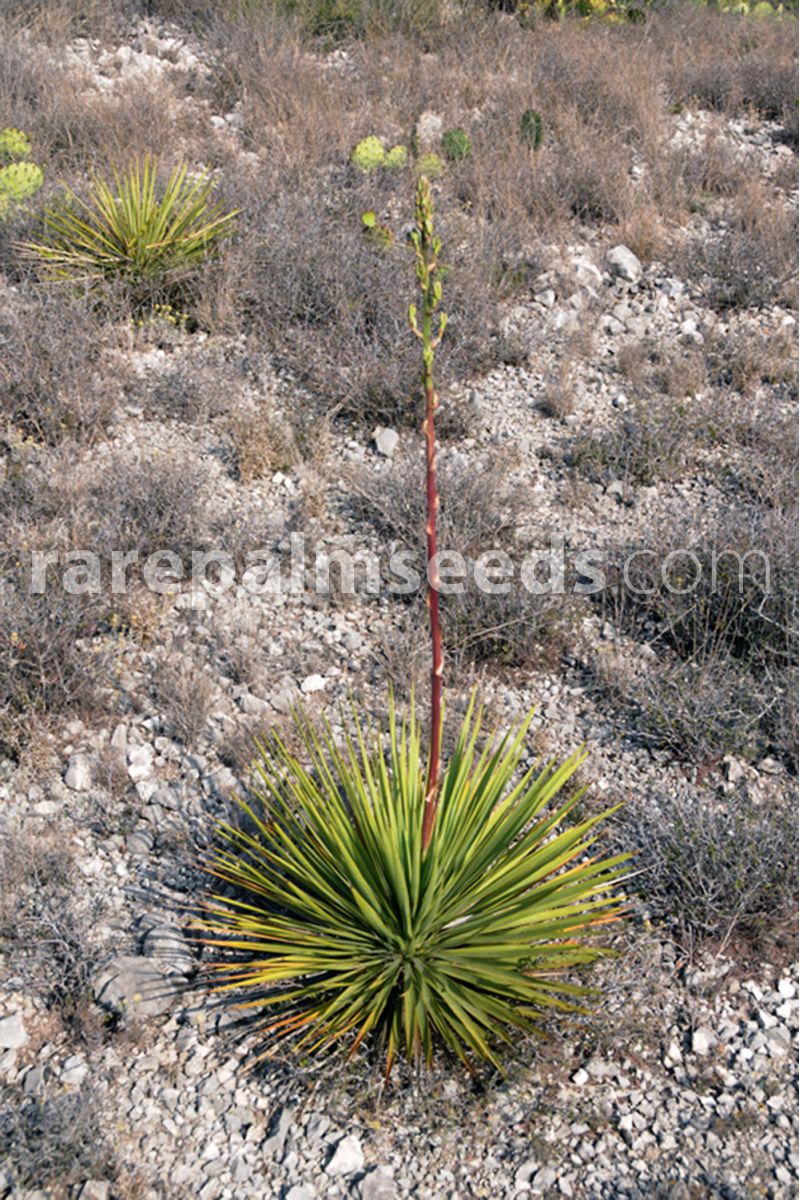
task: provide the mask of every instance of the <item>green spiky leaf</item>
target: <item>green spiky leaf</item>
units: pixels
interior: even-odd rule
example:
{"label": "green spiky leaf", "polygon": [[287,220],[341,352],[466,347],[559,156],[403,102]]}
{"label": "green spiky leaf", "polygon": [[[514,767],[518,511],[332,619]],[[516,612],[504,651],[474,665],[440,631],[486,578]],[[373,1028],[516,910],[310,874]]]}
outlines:
{"label": "green spiky leaf", "polygon": [[168,283],[194,268],[217,250],[221,241],[232,232],[236,212],[223,212],[220,204],[211,202],[215,185],[205,171],[190,179],[187,166],[174,169],[162,189],[158,184],[157,164],[147,156],[142,163],[137,161],[121,172],[114,167],[111,180],[95,175],[86,199],[69,192],[62,204],[46,209],[44,237],[40,242],[26,244],[28,254],[46,265],[51,276],[88,279],[120,278],[135,286],[147,281]]}
{"label": "green spiky leaf", "polygon": [[223,825],[208,869],[228,888],[210,897],[201,924],[203,941],[229,955],[207,966],[211,984],[233,1000],[263,1011],[266,1042],[286,1040],[298,1051],[354,1048],[366,1035],[383,1037],[389,1066],[397,1054],[429,1060],[437,1042],[461,1057],[497,1061],[497,1048],[513,1028],[531,1030],[538,1014],[554,1008],[572,1008],[582,990],[561,976],[608,953],[587,936],[622,913],[617,886],[625,871],[624,855],[600,860],[591,854],[604,813],[570,824],[567,818],[577,799],[569,784],[584,756],[576,753],[562,765],[520,771],[530,717],[504,738],[489,739],[479,750],[480,718],[471,704],[442,781],[438,817],[427,853],[421,846],[424,760],[415,712],[399,720],[390,702],[388,750],[377,732],[355,720],[355,733],[338,746],[327,724],[319,735],[299,716],[294,717],[304,750],[301,761],[275,736],[259,750],[257,801],[242,804],[248,825]]}

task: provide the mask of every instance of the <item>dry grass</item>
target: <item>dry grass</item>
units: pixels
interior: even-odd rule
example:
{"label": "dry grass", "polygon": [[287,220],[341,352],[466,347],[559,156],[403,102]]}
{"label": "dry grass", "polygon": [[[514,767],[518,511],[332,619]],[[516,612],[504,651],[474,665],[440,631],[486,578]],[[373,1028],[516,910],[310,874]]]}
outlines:
{"label": "dry grass", "polygon": [[294,434],[288,423],[264,405],[258,411],[240,412],[228,419],[226,427],[233,446],[236,473],[241,482],[248,483],[290,469],[298,460],[299,454]]}

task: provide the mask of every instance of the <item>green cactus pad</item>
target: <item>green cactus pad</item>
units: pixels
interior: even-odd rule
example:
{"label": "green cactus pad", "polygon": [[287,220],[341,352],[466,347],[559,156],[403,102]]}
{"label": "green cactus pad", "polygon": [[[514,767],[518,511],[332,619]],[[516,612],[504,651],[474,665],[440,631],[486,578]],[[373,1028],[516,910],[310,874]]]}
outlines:
{"label": "green cactus pad", "polygon": [[0,131],[0,158],[15,160],[27,158],[31,152],[31,143],[29,137],[19,129],[8,127]]}
{"label": "green cactus pad", "polygon": [[394,235],[390,227],[379,223],[374,211],[370,210],[363,213],[361,219],[366,233],[373,244],[382,249],[389,249],[394,243]]}
{"label": "green cactus pad", "polygon": [[446,166],[440,156],[434,153],[425,153],[416,161],[415,168],[417,174],[427,176],[430,180],[443,175]]}
{"label": "green cactus pad", "polygon": [[525,142],[535,151],[540,148],[543,137],[543,123],[541,115],[537,110],[530,108],[524,111],[520,120],[519,135],[521,140]]}
{"label": "green cactus pad", "polygon": [[384,166],[389,169],[396,170],[404,169],[408,163],[408,151],[406,145],[396,145],[389,150],[386,154],[384,162]]}
{"label": "green cactus pad", "polygon": [[365,138],[357,144],[352,153],[351,160],[357,168],[365,173],[369,173],[379,168],[384,163],[385,153],[382,141],[376,136],[372,135]]}
{"label": "green cactus pad", "polygon": [[442,137],[442,147],[445,158],[451,162],[463,161],[471,155],[471,141],[464,129],[458,127],[446,131]]}
{"label": "green cactus pad", "polygon": [[42,187],[44,180],[43,172],[37,165],[29,162],[16,162],[0,168],[0,194],[7,203],[15,204],[20,203],[28,199]]}

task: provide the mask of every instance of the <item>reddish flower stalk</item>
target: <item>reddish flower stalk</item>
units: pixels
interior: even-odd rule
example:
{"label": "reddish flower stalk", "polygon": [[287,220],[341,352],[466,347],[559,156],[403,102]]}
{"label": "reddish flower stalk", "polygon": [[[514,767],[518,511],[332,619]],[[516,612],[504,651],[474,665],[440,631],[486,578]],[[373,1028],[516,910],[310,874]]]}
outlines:
{"label": "reddish flower stalk", "polygon": [[442,722],[442,689],[443,659],[439,604],[436,521],[439,500],[436,479],[436,453],[434,415],[438,404],[434,383],[434,351],[444,333],[447,319],[445,313],[439,313],[438,332],[433,334],[433,316],[441,300],[442,291],[441,282],[435,277],[441,243],[433,234],[433,208],[429,182],[422,176],[417,186],[415,215],[416,227],[412,235],[417,260],[416,273],[423,296],[420,328],[415,304],[410,306],[409,317],[411,328],[422,343],[423,351],[422,383],[425,401],[425,418],[422,426],[426,441],[427,556],[428,600],[432,651],[430,744],[426,779],[422,831],[422,850],[426,851],[431,841],[438,803]]}

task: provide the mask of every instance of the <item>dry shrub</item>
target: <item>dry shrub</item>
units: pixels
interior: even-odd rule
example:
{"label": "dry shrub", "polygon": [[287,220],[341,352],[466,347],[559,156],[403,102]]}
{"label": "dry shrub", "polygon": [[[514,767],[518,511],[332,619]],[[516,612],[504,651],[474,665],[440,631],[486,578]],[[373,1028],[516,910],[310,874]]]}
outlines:
{"label": "dry shrub", "polygon": [[679,13],[656,14],[650,22],[651,35],[670,53],[671,65],[666,81],[674,102],[685,105],[697,104],[715,110],[733,114],[754,110],[762,117],[783,123],[789,137],[797,144],[797,19],[789,13],[779,18],[755,21],[750,18],[716,12],[710,9],[681,6]]}
{"label": "dry shrub", "polygon": [[766,306],[779,301],[796,306],[795,286],[796,270],[797,214],[774,200],[761,184],[755,183],[739,191],[727,209],[723,228],[699,239],[693,238],[683,243],[677,254],[678,263],[685,276],[701,285],[709,304],[719,311]]}
{"label": "dry shrub", "polygon": [[546,386],[540,405],[546,415],[556,418],[563,418],[574,411],[575,405],[572,362],[566,356],[559,365],[558,374],[551,379]]}
{"label": "dry shrub", "polygon": [[711,939],[726,944],[736,931],[759,945],[777,917],[790,914],[795,902],[798,863],[795,815],[787,804],[757,805],[737,791],[718,804],[696,797],[650,795],[622,806],[612,834],[621,852],[633,853],[639,869],[632,884],[657,920],[666,921],[688,948]]}
{"label": "dry shrub", "polygon": [[80,912],[75,899],[80,895],[80,873],[71,847],[62,838],[34,836],[20,833],[4,839],[0,851],[0,933],[12,973],[24,981],[26,987],[40,996],[74,1037],[85,1043],[92,1043],[100,1034],[102,1025],[92,1004],[92,979],[97,963],[87,938],[87,926],[100,914]]}
{"label": "dry shrub", "polygon": [[708,135],[701,149],[681,149],[673,154],[673,168],[679,175],[686,192],[689,205],[695,209],[704,207],[709,198],[732,198],[748,185],[753,175],[753,165],[737,155],[733,147],[718,136]]}
{"label": "dry shrub", "polygon": [[630,249],[647,266],[660,257],[665,247],[668,243],[666,226],[660,215],[656,205],[650,198],[638,202],[635,196],[632,203],[620,225],[619,240]]}
{"label": "dry shrub", "polygon": [[[207,475],[199,466],[178,456],[164,455],[134,462],[120,451],[111,457],[97,481],[87,489],[86,516],[87,545],[107,562],[113,550],[138,551],[140,565],[150,555],[159,550],[173,551],[187,563],[193,550],[207,549],[209,535],[205,496]],[[135,564],[131,574],[136,575]]]}
{"label": "dry shrub", "polygon": [[697,349],[660,343],[650,337],[639,340],[627,342],[617,353],[617,366],[626,377],[631,390],[639,397],[646,398],[654,393],[681,400],[702,390],[708,380],[703,354]]}
{"label": "dry shrub", "polygon": [[149,154],[159,159],[166,171],[186,160],[185,146],[191,146],[191,157],[202,161],[213,152],[206,116],[202,111],[177,102],[173,86],[163,79],[126,82],[125,87],[110,95],[85,90],[70,92],[73,76],[67,76],[57,109],[48,114],[43,113],[30,130],[38,153],[46,153],[58,178],[68,177],[76,188],[90,169],[107,170],[110,165],[122,167]]}
{"label": "dry shrub", "polygon": [[[419,367],[417,346],[407,327],[407,307],[413,296],[413,259],[403,240],[401,221],[397,222],[398,241],[388,252],[377,248],[365,237],[359,214],[376,201],[366,185],[354,180],[338,202],[331,196],[324,212],[317,197],[302,197],[272,214],[273,227],[266,236],[250,241],[240,286],[240,300],[253,327],[274,353],[313,393],[319,406],[358,417],[366,423],[407,423],[416,421]],[[448,237],[448,221],[444,216],[441,223],[446,252],[449,328],[438,359],[441,388],[494,363],[493,339],[496,314],[488,288],[492,270],[492,254],[481,255],[480,246],[465,245],[454,228]]]}
{"label": "dry shrub", "polygon": [[[440,470],[439,548],[462,555],[468,571],[461,592],[440,595],[446,656],[453,671],[462,670],[465,663],[493,663],[510,667],[525,665],[546,654],[558,656],[572,621],[572,611],[562,596],[535,595],[523,585],[518,567],[524,551],[516,536],[522,517],[519,497],[512,495],[500,468],[472,468],[443,464]],[[350,509],[360,521],[369,522],[390,549],[405,548],[415,554],[414,564],[422,583],[412,594],[398,598],[412,605],[409,642],[413,642],[425,608],[425,559],[419,543],[425,526],[424,499],[417,461],[409,459],[396,462],[388,472],[355,474]],[[513,578],[498,577],[494,582],[505,585],[505,592],[485,592],[476,582],[472,571],[479,556],[493,549],[509,554],[515,566]],[[533,546],[546,545],[545,531],[539,530],[540,537],[525,543]]]}
{"label": "dry shrub", "polygon": [[35,736],[37,720],[54,717],[85,716],[96,711],[99,688],[110,679],[110,647],[104,636],[108,628],[108,607],[101,596],[69,594],[62,589],[60,572],[53,570],[49,573],[44,593],[36,596],[29,593],[27,572],[7,560],[7,571],[0,593],[0,747],[3,753],[17,755],[30,737]]}
{"label": "dry shrub", "polygon": [[0,311],[0,414],[20,435],[53,445],[69,437],[82,441],[93,439],[104,429],[113,411],[119,371],[111,366],[103,350],[104,326],[88,304],[67,294],[27,288],[25,302],[4,303]]}
{"label": "dry shrub", "polygon": [[189,749],[197,747],[203,740],[216,693],[211,680],[195,663],[171,650],[170,657],[158,660],[151,676],[151,690],[160,715],[171,733]]}
{"label": "dry shrub", "polygon": [[291,28],[264,8],[257,18],[237,23],[221,22],[211,34],[221,69],[210,82],[212,103],[224,112],[239,101],[244,124],[245,145],[264,154],[266,175],[260,182],[268,198],[287,189],[294,193],[303,179],[312,184],[318,170],[326,164],[346,162],[356,137],[354,104],[347,98],[345,80],[333,72],[321,72],[317,61],[309,55]]}
{"label": "dry shrub", "polygon": [[[709,375],[717,387],[732,388],[746,394],[761,385],[777,386],[777,395],[784,393],[789,400],[796,394],[797,362],[797,341],[790,328],[769,332],[750,326],[731,325],[725,334],[712,340],[706,351]],[[769,424],[765,423],[763,432],[768,433]],[[746,419],[752,408],[741,415]]]}
{"label": "dry shrub", "polygon": [[73,37],[88,36],[100,39],[122,31],[130,20],[141,13],[142,6],[139,0],[117,0],[112,7],[103,0],[8,0],[3,7],[3,15],[12,29],[28,31],[35,38],[58,48]]}
{"label": "dry shrub", "polygon": [[684,477],[691,471],[705,438],[704,414],[699,414],[693,402],[664,395],[644,401],[635,401],[628,410],[620,414],[612,428],[598,436],[583,432],[576,437],[568,454],[569,465],[594,482],[622,481],[627,484],[650,486],[660,480],[676,480]]}
{"label": "dry shrub", "polygon": [[64,1188],[77,1188],[89,1179],[107,1179],[114,1170],[115,1158],[105,1134],[107,1123],[91,1088],[86,1084],[76,1091],[48,1092],[41,1096],[27,1096],[4,1085],[0,1113],[0,1155],[16,1189],[60,1189],[49,1193],[65,1195]]}
{"label": "dry shrub", "polygon": [[[651,643],[660,657],[638,675],[613,681],[616,710],[635,730],[638,737],[689,758],[707,762],[729,752],[752,758],[774,751],[793,761],[796,755],[797,701],[792,681],[798,661],[797,508],[724,506],[711,516],[702,540],[687,527],[651,529],[646,545],[655,556],[628,558],[640,547],[626,546],[613,555],[620,575],[600,599],[611,608],[618,627]],[[668,554],[672,554],[667,587],[660,571]],[[629,559],[628,580],[623,585],[621,571],[624,560]]]}

